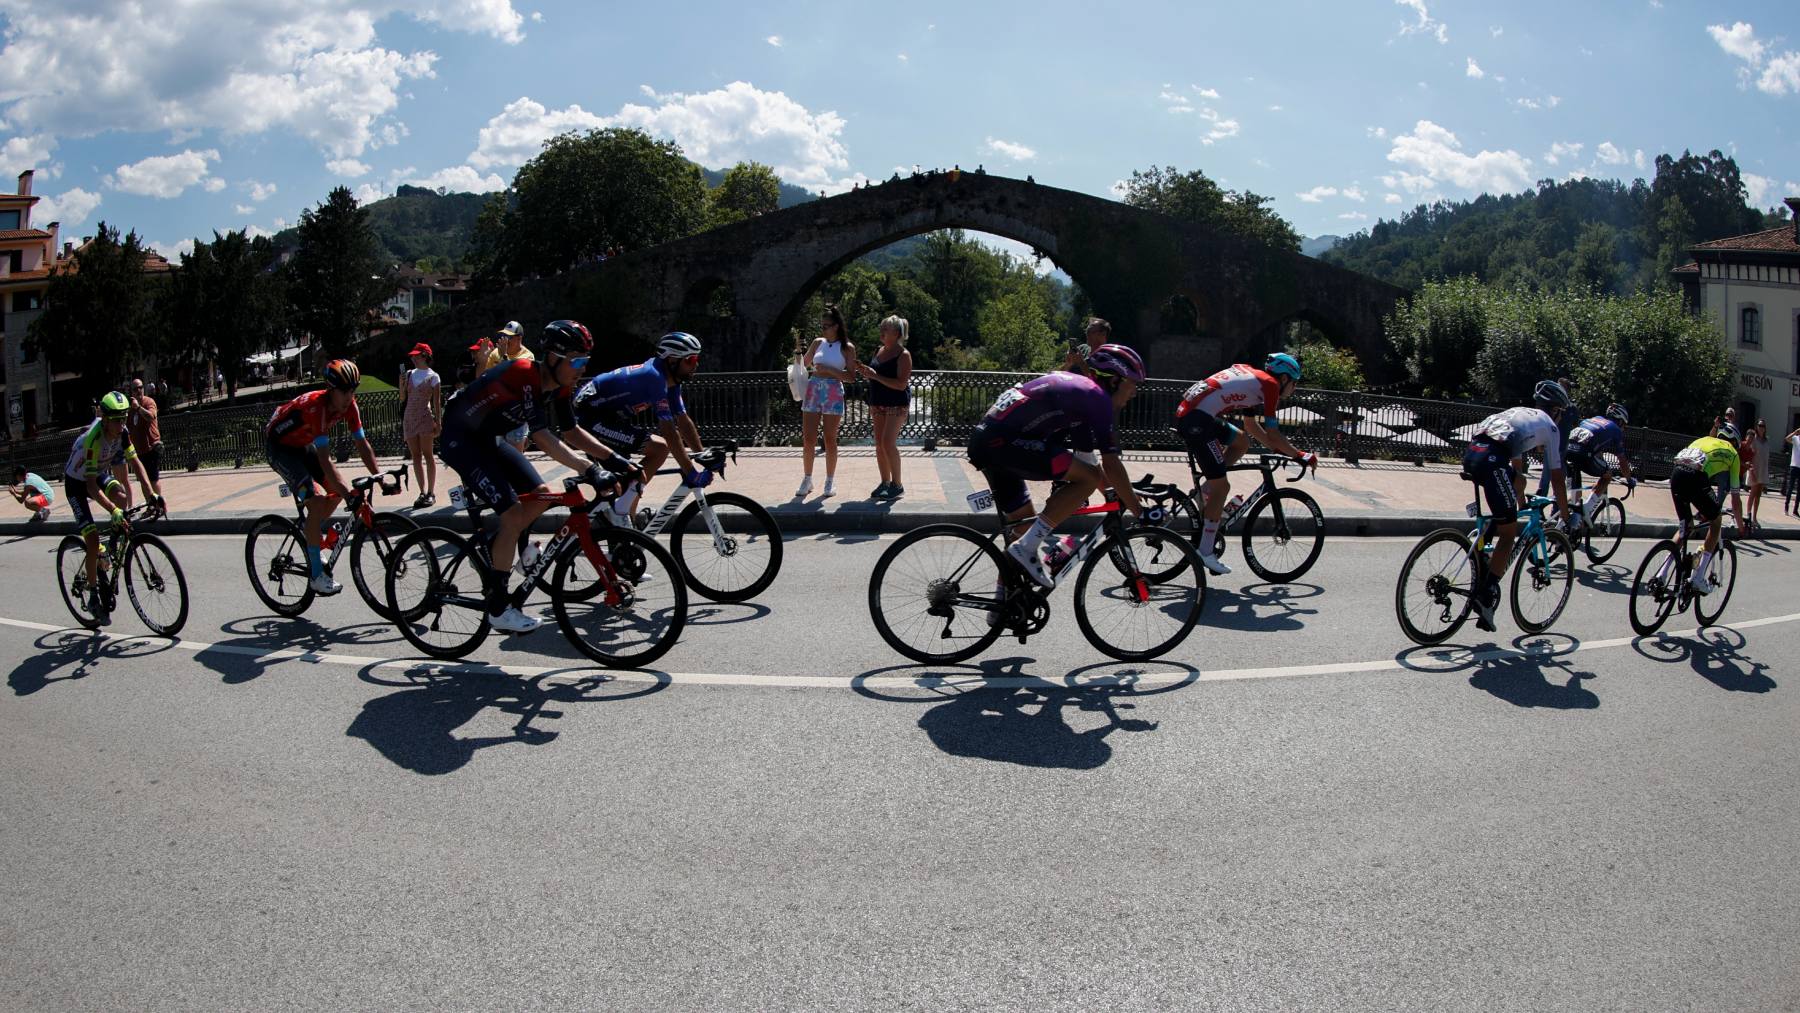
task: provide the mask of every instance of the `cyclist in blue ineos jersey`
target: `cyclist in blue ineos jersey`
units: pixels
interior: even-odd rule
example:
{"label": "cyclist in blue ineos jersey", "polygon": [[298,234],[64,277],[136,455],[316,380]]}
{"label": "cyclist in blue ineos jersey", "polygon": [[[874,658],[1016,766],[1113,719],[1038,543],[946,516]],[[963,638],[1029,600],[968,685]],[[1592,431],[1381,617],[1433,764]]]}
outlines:
{"label": "cyclist in blue ineos jersey", "polygon": [[1485,632],[1494,632],[1493,616],[1499,602],[1502,576],[1511,558],[1512,547],[1519,528],[1518,511],[1525,484],[1524,455],[1534,450],[1541,451],[1550,477],[1558,510],[1565,519],[1569,515],[1562,456],[1562,438],[1555,417],[1572,406],[1568,392],[1555,381],[1543,380],[1534,388],[1534,407],[1515,407],[1495,414],[1482,421],[1464,457],[1462,476],[1475,484],[1487,501],[1496,541],[1475,602],[1477,626]]}
{"label": "cyclist in blue ineos jersey", "polygon": [[[633,527],[633,511],[649,478],[673,453],[685,484],[698,489],[709,485],[713,472],[694,466],[688,452],[702,449],[701,438],[682,397],[681,385],[698,371],[701,341],[687,332],[671,332],[659,340],[656,354],[642,363],[616,369],[589,379],[573,397],[573,412],[576,425],[618,454],[637,455],[645,479],[634,482],[611,504],[618,524]],[[653,412],[657,430],[654,434],[639,422],[638,414],[647,410]]]}
{"label": "cyclist in blue ineos jersey", "polygon": [[1604,413],[1581,421],[1569,432],[1563,456],[1565,469],[1571,480],[1574,493],[1579,494],[1581,477],[1585,474],[1596,479],[1593,489],[1576,514],[1577,523],[1585,523],[1597,506],[1604,501],[1615,461],[1628,489],[1637,485],[1625,449],[1625,435],[1623,427],[1628,424],[1629,417],[1624,405],[1610,404]]}

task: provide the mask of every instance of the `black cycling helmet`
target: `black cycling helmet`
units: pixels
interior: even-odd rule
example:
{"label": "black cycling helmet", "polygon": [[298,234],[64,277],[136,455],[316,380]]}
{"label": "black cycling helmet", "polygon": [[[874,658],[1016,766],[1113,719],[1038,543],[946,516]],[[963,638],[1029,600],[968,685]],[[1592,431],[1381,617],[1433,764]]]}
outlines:
{"label": "black cycling helmet", "polygon": [[1720,424],[1716,438],[1726,441],[1735,445],[1740,441],[1740,433],[1734,424],[1728,422]]}
{"label": "black cycling helmet", "polygon": [[593,342],[590,333],[586,327],[573,320],[562,319],[553,321],[546,325],[541,341],[541,346],[545,352],[569,356],[587,355],[592,350]]}
{"label": "black cycling helmet", "polygon": [[1573,403],[1567,391],[1556,381],[1547,379],[1539,382],[1534,389],[1533,400],[1541,408],[1568,409]]}
{"label": "black cycling helmet", "polygon": [[1605,417],[1609,418],[1621,426],[1629,425],[1629,415],[1626,407],[1618,403],[1608,404],[1604,413]]}

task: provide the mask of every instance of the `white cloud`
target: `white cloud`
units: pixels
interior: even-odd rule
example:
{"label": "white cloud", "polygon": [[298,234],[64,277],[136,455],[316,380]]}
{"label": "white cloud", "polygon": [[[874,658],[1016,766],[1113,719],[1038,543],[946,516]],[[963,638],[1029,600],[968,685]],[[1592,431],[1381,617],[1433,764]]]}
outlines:
{"label": "white cloud", "polygon": [[201,185],[204,190],[209,193],[214,193],[222,191],[227,185],[225,180],[216,177],[212,177],[204,180]]}
{"label": "white cloud", "polygon": [[1341,195],[1347,199],[1358,202],[1363,202],[1367,198],[1365,193],[1357,184],[1341,189]]}
{"label": "white cloud", "polygon": [[235,204],[233,209],[235,214],[242,215],[249,215],[255,213],[256,209],[253,205],[239,204]]}
{"label": "white cloud", "polygon": [[1240,126],[1237,120],[1223,117],[1215,110],[1209,107],[1203,107],[1200,112],[1200,117],[1211,124],[1206,135],[1202,137],[1202,145],[1211,145],[1217,141],[1236,136],[1239,132]]}
{"label": "white cloud", "polygon": [[153,241],[147,244],[149,248],[173,263],[177,263],[183,258],[192,253],[195,243],[191,237],[172,244]]}
{"label": "white cloud", "polygon": [[904,52],[899,52],[897,55],[897,59],[902,62],[907,62],[909,59],[908,55]]}
{"label": "white cloud", "polygon": [[209,162],[218,160],[220,154],[214,149],[196,151],[189,149],[176,155],[148,157],[135,163],[119,166],[107,179],[108,185],[122,192],[165,199],[177,197],[190,187],[205,184],[209,190],[214,189],[209,182]]}
{"label": "white cloud", "polygon": [[273,221],[274,227],[278,230],[286,228],[289,223],[285,218],[277,217]]}
{"label": "white cloud", "polygon": [[1117,179],[1108,188],[1108,192],[1116,199],[1122,199],[1128,193],[1128,185],[1126,180],[1122,179]]}
{"label": "white cloud", "polygon": [[391,188],[386,190],[371,183],[361,183],[354,189],[353,196],[360,205],[365,205],[384,198],[392,194]]}
{"label": "white cloud", "polygon": [[1610,165],[1623,165],[1629,163],[1632,157],[1608,141],[1602,141],[1595,150],[1595,155],[1599,163]]}
{"label": "white cloud", "polygon": [[57,142],[49,135],[9,137],[0,147],[0,179],[9,184],[22,172],[29,169],[35,169],[40,177],[53,177],[57,175],[59,167],[50,162],[50,158]]}
{"label": "white cloud", "polygon": [[541,11],[533,11],[530,16],[530,20],[534,23],[542,23],[544,19]]}
{"label": "white cloud", "polygon": [[1388,136],[1385,128],[1378,126],[1371,126],[1366,128],[1366,135],[1373,138],[1385,140]]}
{"label": "white cloud", "polygon": [[1554,108],[1560,104],[1561,98],[1555,95],[1549,95],[1542,100],[1528,97],[1514,98],[1513,103],[1520,108],[1534,111],[1547,108]]}
{"label": "white cloud", "polygon": [[102,201],[101,195],[81,188],[73,188],[58,194],[43,196],[32,212],[34,222],[59,222],[64,229],[71,229],[85,222]]}
{"label": "white cloud", "polygon": [[1394,189],[1403,189],[1410,193],[1417,194],[1424,193],[1433,189],[1437,183],[1429,176],[1403,172],[1396,175],[1383,175],[1381,180],[1385,186]]}
{"label": "white cloud", "polygon": [[247,224],[241,231],[250,239],[254,239],[260,237],[272,237],[273,233],[254,224]]}
{"label": "white cloud", "polygon": [[1465,74],[1468,78],[1480,79],[1486,77],[1485,73],[1472,56],[1467,58]]}
{"label": "white cloud", "polygon": [[1634,167],[1640,170],[1644,170],[1647,166],[1647,162],[1645,152],[1641,149],[1635,149],[1633,155],[1633,161]]}
{"label": "white cloud", "polygon": [[1403,22],[1400,27],[1400,35],[1423,34],[1432,36],[1441,44],[1448,43],[1448,34],[1447,25],[1431,17],[1424,0],[1393,0],[1396,4],[1411,9],[1417,17],[1412,23]]}
{"label": "white cloud", "polygon": [[1391,205],[1397,205],[1403,203],[1403,198],[1398,194],[1389,192],[1384,195],[1384,203]]}
{"label": "white cloud", "polygon": [[1497,38],[1501,37],[1504,31],[1503,27],[1495,25],[1497,26],[1490,26],[1489,30],[1491,38]]}
{"label": "white cloud", "polygon": [[277,192],[277,183],[265,183],[252,180],[247,182],[251,200],[257,203],[261,203]]}
{"label": "white cloud", "polygon": [[1706,30],[1720,48],[1730,55],[1753,65],[1761,65],[1766,49],[1765,44],[1755,38],[1753,25],[1746,22],[1736,22],[1729,28],[1719,25],[1709,25]]}
{"label": "white cloud", "polygon": [[766,37],[764,41],[769,45],[773,47],[780,48],[783,44],[783,38],[779,35],[771,35]]}
{"label": "white cloud", "polygon": [[1030,161],[1036,157],[1036,151],[1025,145],[991,137],[985,139],[985,150],[1016,162]]}
{"label": "white cloud", "polygon": [[1220,98],[1220,93],[1215,89],[1210,87],[1204,88],[1197,85],[1191,85],[1192,89],[1202,98],[1210,100],[1216,100]]}
{"label": "white cloud", "polygon": [[1268,111],[1273,112],[1279,112],[1283,110],[1283,106],[1279,104],[1273,104],[1268,107]]}
{"label": "white cloud", "polygon": [[479,170],[499,166],[516,167],[538,154],[544,142],[562,133],[600,128],[608,125],[608,118],[584,111],[578,104],[559,110],[548,110],[544,105],[527,97],[522,97],[510,103],[478,132],[477,148],[468,156],[468,163]]}
{"label": "white cloud", "polygon": [[[1504,193],[1523,189],[1531,180],[1530,161],[1513,150],[1483,150],[1473,154],[1466,153],[1454,133],[1428,120],[1419,120],[1411,133],[1398,135],[1394,139],[1387,159],[1396,165],[1414,171],[1429,184],[1448,183],[1466,191]],[[1403,184],[1408,190],[1413,189],[1408,176],[1403,174]]]}
{"label": "white cloud", "polygon": [[1165,103],[1165,108],[1172,113],[1191,113],[1195,110],[1186,94],[1165,89],[1159,93],[1159,99]]}
{"label": "white cloud", "polygon": [[1790,51],[1769,61],[1757,83],[1759,90],[1772,95],[1780,96],[1791,92],[1800,94],[1800,52]]}
{"label": "white cloud", "polygon": [[1315,203],[1322,201],[1325,197],[1336,196],[1340,191],[1334,186],[1318,185],[1307,191],[1295,194],[1302,202]]}
{"label": "white cloud", "polygon": [[352,158],[328,160],[325,164],[326,169],[335,175],[347,178],[357,178],[368,174],[372,170],[368,164]]}
{"label": "white cloud", "polygon": [[1563,158],[1578,158],[1585,146],[1582,142],[1553,142],[1550,151],[1543,156],[1545,163],[1556,166]]}
{"label": "white cloud", "polygon": [[428,176],[411,178],[405,181],[409,184],[435,190],[441,188],[449,192],[460,192],[482,193],[505,190],[509,184],[497,174],[490,173],[484,176],[469,166],[463,165],[440,170]]}
{"label": "white cloud", "polygon": [[1707,31],[1722,50],[1746,64],[1738,70],[1739,88],[1746,88],[1753,78],[1758,89],[1768,94],[1778,96],[1800,92],[1800,52],[1788,51],[1775,55],[1770,44],[1756,38],[1753,26],[1746,22],[1734,22],[1730,28],[1719,25],[1708,25]]}
{"label": "white cloud", "polygon": [[1369,220],[1369,216],[1363,212],[1355,211],[1347,211],[1336,216],[1340,220],[1361,222]]}

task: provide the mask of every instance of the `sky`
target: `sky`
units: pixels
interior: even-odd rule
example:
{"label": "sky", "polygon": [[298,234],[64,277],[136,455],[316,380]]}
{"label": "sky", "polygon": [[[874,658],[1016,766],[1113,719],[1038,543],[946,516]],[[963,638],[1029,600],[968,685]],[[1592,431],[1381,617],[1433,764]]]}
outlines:
{"label": "sky", "polygon": [[171,256],[216,230],[278,231],[340,184],[371,200],[404,183],[479,191],[502,188],[548,135],[623,124],[678,142],[691,159],[713,168],[755,158],[794,184],[829,193],[915,167],[972,167],[1107,197],[1136,169],[1166,164],[1264,195],[1304,235],[1347,234],[1433,199],[1519,191],[1546,177],[1650,178],[1656,154],[1719,149],[1735,156],[1757,207],[1800,190],[1800,15],[1791,2],[1624,0],[1591,3],[1452,0],[1281,0],[1104,5],[1060,2],[562,3],[555,0],[206,0],[0,0],[0,185],[35,167],[39,226],[60,218],[66,237],[89,235],[99,221],[133,230]]}

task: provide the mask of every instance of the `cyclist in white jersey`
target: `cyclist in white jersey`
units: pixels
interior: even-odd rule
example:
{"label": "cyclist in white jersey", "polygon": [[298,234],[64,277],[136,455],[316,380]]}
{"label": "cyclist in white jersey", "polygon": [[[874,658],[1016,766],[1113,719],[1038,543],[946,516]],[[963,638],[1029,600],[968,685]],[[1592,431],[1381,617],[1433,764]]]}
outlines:
{"label": "cyclist in white jersey", "polygon": [[1462,474],[1486,497],[1496,539],[1485,578],[1475,600],[1478,628],[1494,633],[1493,614],[1499,603],[1501,583],[1518,530],[1518,509],[1526,484],[1524,456],[1533,450],[1542,452],[1560,516],[1569,518],[1566,484],[1562,458],[1562,435],[1555,416],[1571,407],[1570,397],[1558,382],[1543,380],[1534,391],[1535,407],[1514,407],[1488,417],[1480,425],[1465,456]]}

